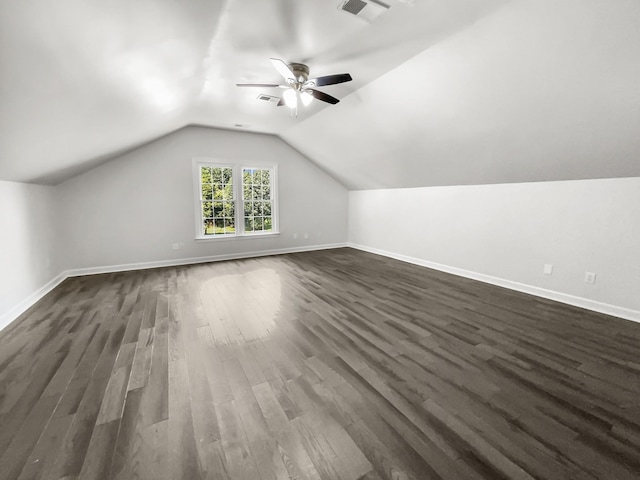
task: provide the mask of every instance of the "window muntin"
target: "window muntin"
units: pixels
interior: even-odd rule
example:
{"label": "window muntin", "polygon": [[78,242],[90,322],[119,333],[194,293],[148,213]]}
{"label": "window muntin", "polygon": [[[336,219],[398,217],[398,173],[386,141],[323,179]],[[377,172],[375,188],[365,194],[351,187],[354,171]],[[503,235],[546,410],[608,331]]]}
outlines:
{"label": "window muntin", "polygon": [[206,159],[194,159],[194,185],[197,193],[196,224],[197,238],[204,239],[244,236],[257,236],[277,233],[276,202],[276,165],[260,165],[250,166],[234,165]]}

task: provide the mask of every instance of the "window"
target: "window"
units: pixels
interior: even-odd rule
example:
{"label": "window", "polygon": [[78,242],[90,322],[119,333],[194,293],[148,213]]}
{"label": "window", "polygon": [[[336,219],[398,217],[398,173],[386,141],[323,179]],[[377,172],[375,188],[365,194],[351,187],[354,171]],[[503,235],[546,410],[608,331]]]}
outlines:
{"label": "window", "polygon": [[256,236],[277,233],[276,202],[276,166],[245,166],[229,164],[211,160],[197,159],[194,163],[194,185],[197,195],[196,210],[197,238],[213,238],[247,236]]}
{"label": "window", "polygon": [[242,168],[243,188],[244,226],[245,233],[254,232],[271,232],[273,229],[273,202],[271,196],[271,171],[268,169],[260,169]]}
{"label": "window", "polygon": [[204,235],[216,235],[235,234],[235,203],[233,192],[233,167],[200,166],[201,192],[201,207]]}

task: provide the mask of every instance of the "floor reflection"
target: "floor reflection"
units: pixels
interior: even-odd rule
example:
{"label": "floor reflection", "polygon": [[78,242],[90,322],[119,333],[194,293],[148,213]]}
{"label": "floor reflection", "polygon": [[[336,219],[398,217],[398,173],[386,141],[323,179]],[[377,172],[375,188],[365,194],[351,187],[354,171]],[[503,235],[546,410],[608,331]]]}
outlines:
{"label": "floor reflection", "polygon": [[248,271],[241,274],[223,275],[212,278],[203,282],[200,291],[200,296],[203,308],[203,317],[210,324],[216,344],[238,344],[268,337],[276,326],[275,320],[280,309],[282,292],[280,275],[273,269],[262,268]]}

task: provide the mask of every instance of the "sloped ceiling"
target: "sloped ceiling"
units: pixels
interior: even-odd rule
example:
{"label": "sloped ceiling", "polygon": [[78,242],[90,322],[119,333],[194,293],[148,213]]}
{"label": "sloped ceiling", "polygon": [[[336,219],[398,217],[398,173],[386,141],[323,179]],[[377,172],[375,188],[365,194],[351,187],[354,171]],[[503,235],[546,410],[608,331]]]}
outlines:
{"label": "sloped ceiling", "polygon": [[[352,189],[546,180],[640,175],[640,28],[640,2],[633,0],[387,0],[391,8],[372,24],[338,10],[339,0],[215,0],[89,2],[82,0],[0,1],[0,179],[54,184],[137,146],[190,124],[277,134]],[[316,101],[293,118],[286,108],[255,99],[259,93],[280,94],[264,90],[236,88],[236,82],[279,82],[268,57],[310,64],[312,76],[349,71],[355,81],[322,89],[343,100],[333,107]]]}
{"label": "sloped ceiling", "polygon": [[426,50],[347,97],[337,108],[325,110],[286,131],[282,138],[327,169],[351,189],[475,184],[640,176],[640,2],[633,0],[595,1],[591,0],[533,1],[513,2]]}

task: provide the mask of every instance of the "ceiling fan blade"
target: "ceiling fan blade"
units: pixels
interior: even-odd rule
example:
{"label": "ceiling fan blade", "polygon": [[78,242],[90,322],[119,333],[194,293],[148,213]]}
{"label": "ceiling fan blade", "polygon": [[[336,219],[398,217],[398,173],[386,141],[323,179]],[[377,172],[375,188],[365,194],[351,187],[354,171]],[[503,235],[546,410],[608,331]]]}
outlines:
{"label": "ceiling fan blade", "polygon": [[312,89],[306,89],[305,91],[310,93],[313,97],[319,100],[332,104],[337,104],[340,100],[332,96],[318,90]]}
{"label": "ceiling fan blade", "polygon": [[236,86],[241,87],[254,87],[275,88],[289,88],[289,86],[287,85],[272,84],[254,83],[237,83]]}
{"label": "ceiling fan blade", "polygon": [[274,67],[282,76],[289,83],[296,82],[296,77],[286,63],[282,59],[270,58],[271,61]]}
{"label": "ceiling fan blade", "polygon": [[352,80],[351,74],[345,73],[341,73],[343,74],[338,74],[323,76],[311,79],[305,82],[311,86],[324,86],[337,84],[347,82]]}
{"label": "ceiling fan blade", "polygon": [[279,102],[277,104],[278,108],[280,106],[284,106],[285,104],[284,98],[280,98]]}

